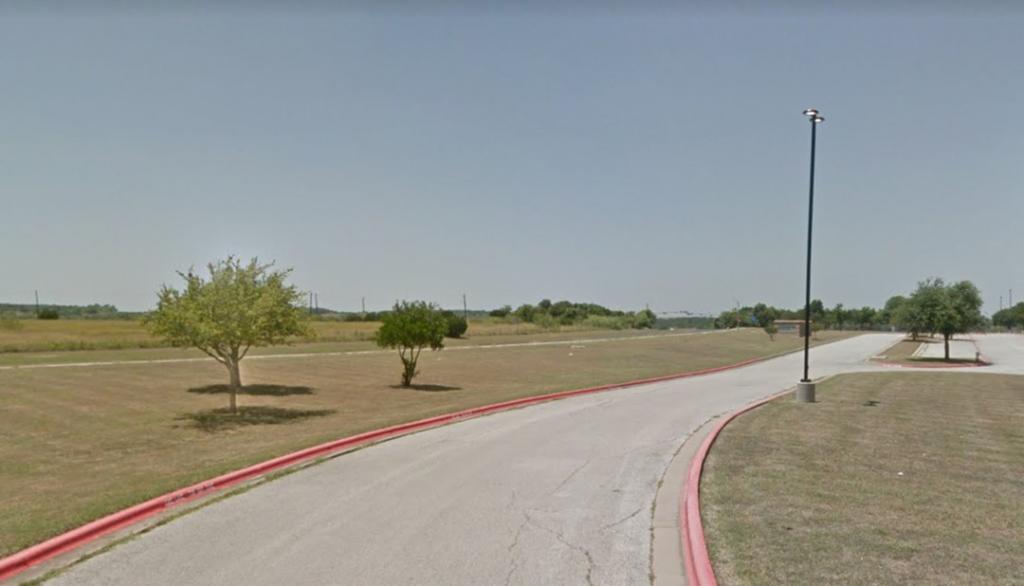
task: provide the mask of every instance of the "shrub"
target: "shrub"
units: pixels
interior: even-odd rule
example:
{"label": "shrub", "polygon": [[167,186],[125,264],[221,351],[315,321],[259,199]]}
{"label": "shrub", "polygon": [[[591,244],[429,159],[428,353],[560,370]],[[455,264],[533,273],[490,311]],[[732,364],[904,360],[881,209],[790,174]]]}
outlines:
{"label": "shrub", "polygon": [[533,318],[533,324],[541,328],[549,330],[556,330],[560,327],[557,319],[546,313],[538,313]]}
{"label": "shrub", "polygon": [[56,309],[46,308],[48,309],[41,309],[37,314],[37,318],[41,320],[56,320],[60,318],[60,315]]}
{"label": "shrub", "polygon": [[654,327],[657,319],[653,311],[649,309],[644,309],[632,315],[632,327],[638,329],[649,329]]}
{"label": "shrub", "polygon": [[446,337],[453,338],[461,338],[461,336],[465,334],[468,328],[468,323],[465,317],[457,315],[455,312],[445,310],[443,314],[447,322],[447,330]]}
{"label": "shrub", "polygon": [[515,309],[515,315],[521,322],[533,322],[536,314],[536,310],[533,305],[524,304]]}
{"label": "shrub", "polygon": [[489,315],[492,317],[503,318],[508,317],[512,312],[511,306],[506,305],[502,307],[491,311],[490,311]]}
{"label": "shrub", "polygon": [[582,322],[584,326],[599,329],[623,330],[630,327],[628,318],[619,317],[590,315]]}

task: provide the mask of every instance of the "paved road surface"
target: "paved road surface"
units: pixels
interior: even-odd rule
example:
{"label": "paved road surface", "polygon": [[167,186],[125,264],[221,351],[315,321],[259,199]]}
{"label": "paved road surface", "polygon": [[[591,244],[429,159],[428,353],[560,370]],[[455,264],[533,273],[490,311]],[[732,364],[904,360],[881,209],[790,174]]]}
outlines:
{"label": "paved road surface", "polygon": [[[684,438],[708,418],[793,385],[800,372],[803,357],[795,354],[724,373],[575,398],[493,415],[409,436],[345,455],[196,511],[78,565],[51,583],[63,585],[242,585],[315,584],[378,585],[404,584],[487,585],[645,584],[649,582],[651,510],[659,479]],[[812,376],[876,368],[863,362],[897,340],[899,335],[870,334],[812,349]],[[990,336],[979,340],[986,355],[1007,362],[998,369],[1023,374],[1024,338]]]}

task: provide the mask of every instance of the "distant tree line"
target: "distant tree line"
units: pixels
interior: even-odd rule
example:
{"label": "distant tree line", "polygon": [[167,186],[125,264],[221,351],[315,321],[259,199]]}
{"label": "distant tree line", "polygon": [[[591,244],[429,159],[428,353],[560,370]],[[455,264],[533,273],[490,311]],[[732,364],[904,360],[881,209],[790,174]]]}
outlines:
{"label": "distant tree line", "polygon": [[[36,304],[22,304],[0,303],[0,315],[5,315],[10,317],[22,319],[26,318],[53,319],[65,318],[74,319],[118,319],[123,318],[127,315],[119,311],[115,306],[106,304],[70,305],[40,304],[37,309]],[[136,317],[140,314],[131,313],[130,317]]]}
{"label": "distant tree line", "polygon": [[[982,300],[978,288],[968,280],[947,284],[940,278],[930,278],[918,283],[917,289],[908,296],[897,295],[890,298],[882,308],[863,307],[846,309],[841,302],[828,310],[820,300],[813,300],[810,305],[810,316],[815,328],[872,330],[893,328],[909,333],[915,341],[921,334],[941,334],[944,340],[946,360],[949,360],[949,342],[954,335],[985,327],[986,322],[981,312]],[[772,337],[775,332],[774,322],[780,319],[804,319],[804,308],[788,310],[759,303],[753,306],[748,306],[722,312],[714,321],[715,328],[762,327]],[[993,315],[992,324],[1010,328],[1024,326],[1024,302]]]}
{"label": "distant tree line", "polygon": [[524,304],[514,309],[507,305],[489,312],[491,317],[518,321],[524,323],[531,323],[546,327],[577,325],[591,325],[595,327],[618,329],[634,328],[639,329],[653,328],[657,319],[653,311],[646,309],[636,312],[613,310],[597,304],[573,302],[565,300],[554,302],[548,299],[543,299],[535,305]]}
{"label": "distant tree line", "polygon": [[996,312],[991,317],[993,326],[1014,330],[1024,328],[1024,301],[1011,307],[1006,308]]}
{"label": "distant tree line", "polygon": [[[841,302],[830,308],[826,308],[821,300],[815,299],[810,303],[810,318],[816,327],[841,330],[846,329],[870,330],[877,329],[888,329],[892,319],[891,310],[888,306],[878,309],[867,306],[859,308],[846,308]],[[751,306],[746,306],[721,312],[713,322],[715,328],[752,327],[768,327],[778,320],[801,320],[805,317],[803,308],[793,309],[780,308],[761,303]]]}

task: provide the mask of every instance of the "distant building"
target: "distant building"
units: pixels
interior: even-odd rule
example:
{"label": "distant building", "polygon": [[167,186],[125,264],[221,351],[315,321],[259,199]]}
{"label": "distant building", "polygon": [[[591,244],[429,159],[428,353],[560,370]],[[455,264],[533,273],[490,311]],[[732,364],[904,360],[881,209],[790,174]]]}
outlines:
{"label": "distant building", "polygon": [[776,325],[779,334],[792,334],[797,335],[800,337],[806,336],[804,329],[804,320],[775,320],[774,324]]}

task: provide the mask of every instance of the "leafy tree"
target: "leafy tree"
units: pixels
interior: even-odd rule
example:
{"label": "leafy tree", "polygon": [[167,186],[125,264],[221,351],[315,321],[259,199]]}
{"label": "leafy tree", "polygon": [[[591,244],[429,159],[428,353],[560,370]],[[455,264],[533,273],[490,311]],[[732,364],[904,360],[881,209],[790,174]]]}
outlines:
{"label": "leafy tree", "polygon": [[768,306],[763,303],[757,303],[752,310],[752,316],[757,325],[764,327],[774,323],[778,316],[778,311],[773,307]]}
{"label": "leafy tree", "polygon": [[[828,313],[823,303],[820,299],[813,299],[810,304],[810,318],[813,322],[825,324],[828,320]],[[800,309],[795,311],[788,315],[788,319],[802,319],[804,316],[803,306]]]}
{"label": "leafy tree", "polygon": [[919,283],[918,287],[911,296],[911,303],[916,306],[919,316],[923,320],[924,330],[932,335],[939,331],[943,316],[943,312],[948,309],[946,306],[949,300],[946,291],[946,283],[940,278],[929,278]]}
{"label": "leafy tree", "polygon": [[45,308],[40,310],[37,314],[37,318],[41,320],[56,320],[60,318],[60,313],[56,309],[50,308]]}
{"label": "leafy tree", "polygon": [[653,328],[656,322],[657,318],[653,311],[645,308],[632,316],[632,327],[638,329],[648,329]]}
{"label": "leafy tree", "polygon": [[887,300],[884,307],[879,313],[878,319],[880,323],[887,324],[896,325],[896,317],[901,308],[907,301],[906,297],[900,295],[896,295]]}
{"label": "leafy tree", "polygon": [[873,308],[866,306],[855,311],[855,320],[860,329],[866,329],[871,327],[875,322],[877,314],[877,311]]}
{"label": "leafy tree", "polygon": [[839,303],[829,312],[830,320],[839,330],[842,330],[844,324],[848,318],[848,312],[844,308],[842,303]]}
{"label": "leafy tree", "polygon": [[892,323],[900,330],[910,333],[913,340],[917,340],[919,336],[927,327],[927,321],[923,311],[919,303],[912,298],[905,300],[895,311],[892,318]]}
{"label": "leafy tree", "polygon": [[949,361],[949,341],[957,333],[963,333],[980,325],[984,321],[980,310],[982,303],[981,296],[976,286],[969,281],[962,281],[948,286],[941,278],[930,278],[919,283],[916,290],[901,308],[900,313],[905,315],[912,315],[919,330],[943,334],[945,359]]}
{"label": "leafy tree", "polygon": [[290,270],[272,270],[273,263],[261,265],[255,257],[245,265],[234,256],[208,265],[209,279],[205,279],[191,269],[186,273],[177,273],[186,281],[183,291],[164,285],[159,293],[158,308],[145,319],[149,329],[175,346],[198,348],[225,366],[230,376],[230,410],[237,411],[236,395],[241,385],[239,365],[251,348],[283,343],[291,336],[310,334],[306,313],[299,305],[304,297],[294,286],[285,283]]}
{"label": "leafy tree", "polygon": [[947,300],[938,316],[937,330],[944,335],[945,359],[949,361],[949,342],[953,335],[966,332],[980,325],[983,320],[980,309],[982,305],[981,293],[974,284],[965,280],[956,283],[947,287],[945,291]]}
{"label": "leafy tree", "polygon": [[444,311],[443,313],[447,323],[447,328],[446,337],[453,338],[460,338],[468,329],[468,323],[465,317],[459,315],[451,311]]}
{"label": "leafy tree", "polygon": [[536,314],[536,309],[531,304],[524,304],[516,308],[514,314],[516,318],[523,322],[533,322]]}
{"label": "leafy tree", "polygon": [[422,301],[404,302],[395,304],[393,311],[383,317],[381,326],[376,335],[376,343],[382,348],[397,348],[403,365],[401,384],[405,387],[410,386],[413,378],[418,374],[417,362],[423,348],[434,350],[443,349],[444,339],[450,325],[442,312],[434,305]]}
{"label": "leafy tree", "polygon": [[548,299],[542,299],[537,305],[538,310],[546,313],[550,312],[551,307],[553,303]]}
{"label": "leafy tree", "polygon": [[771,341],[774,341],[774,337],[778,332],[778,328],[773,321],[768,323],[763,326],[764,331],[767,333]]}

